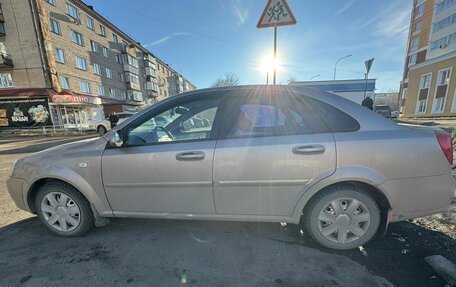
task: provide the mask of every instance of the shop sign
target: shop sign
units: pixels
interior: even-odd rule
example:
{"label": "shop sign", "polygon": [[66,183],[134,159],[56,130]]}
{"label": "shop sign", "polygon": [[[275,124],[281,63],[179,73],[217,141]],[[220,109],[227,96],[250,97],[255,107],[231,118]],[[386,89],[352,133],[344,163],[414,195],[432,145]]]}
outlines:
{"label": "shop sign", "polygon": [[101,105],[101,99],[97,97],[86,96],[82,95],[52,95],[51,98],[51,102],[57,104],[84,104]]}
{"label": "shop sign", "polygon": [[0,99],[0,128],[11,127],[31,127],[52,125],[48,108],[48,102],[47,98],[31,98],[29,99]]}

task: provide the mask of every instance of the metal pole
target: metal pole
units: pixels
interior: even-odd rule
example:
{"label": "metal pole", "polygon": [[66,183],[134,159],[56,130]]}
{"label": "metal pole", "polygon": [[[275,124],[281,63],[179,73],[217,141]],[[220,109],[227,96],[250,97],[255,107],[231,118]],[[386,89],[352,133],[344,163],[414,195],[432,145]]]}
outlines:
{"label": "metal pole", "polygon": [[269,71],[267,71],[266,78],[266,85],[270,84],[269,83]]}
{"label": "metal pole", "polygon": [[277,67],[277,26],[275,26],[274,29],[274,64],[273,81],[273,85],[276,85]]}
{"label": "metal pole", "polygon": [[366,97],[366,93],[367,85],[368,73],[365,73],[365,80],[364,95],[364,100]]}

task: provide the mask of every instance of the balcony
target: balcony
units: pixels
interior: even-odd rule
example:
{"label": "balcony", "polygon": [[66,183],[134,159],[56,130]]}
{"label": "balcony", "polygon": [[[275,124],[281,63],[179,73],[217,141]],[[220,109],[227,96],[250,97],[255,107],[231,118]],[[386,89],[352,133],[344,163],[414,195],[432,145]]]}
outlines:
{"label": "balcony", "polygon": [[152,82],[146,82],[145,88],[147,89],[145,90],[152,91],[158,91],[158,85],[156,83]]}
{"label": "balcony", "polygon": [[13,67],[13,61],[11,55],[7,54],[1,54],[0,61],[0,67]]}
{"label": "balcony", "polygon": [[139,102],[143,101],[143,96],[141,92],[133,91],[127,91],[128,99],[128,100],[132,101],[136,101]]}
{"label": "balcony", "polygon": [[152,57],[154,56],[149,55],[145,55],[144,59],[145,63],[145,66],[148,67],[153,68],[155,71],[156,67],[156,58]]}
{"label": "balcony", "polygon": [[126,82],[127,90],[133,90],[140,91],[140,89],[141,89],[139,84],[131,82],[132,81],[128,81]]}
{"label": "balcony", "polygon": [[145,70],[145,72],[146,76],[150,76],[155,77],[155,70],[150,67],[146,67]]}

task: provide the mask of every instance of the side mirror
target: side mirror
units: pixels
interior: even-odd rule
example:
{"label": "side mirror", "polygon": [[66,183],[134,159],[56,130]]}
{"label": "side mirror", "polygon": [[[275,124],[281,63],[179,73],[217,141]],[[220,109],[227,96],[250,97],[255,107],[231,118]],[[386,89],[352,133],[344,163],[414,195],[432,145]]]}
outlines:
{"label": "side mirror", "polygon": [[119,131],[116,131],[111,133],[109,141],[110,146],[114,148],[118,148],[123,146],[123,142],[122,138],[119,133]]}

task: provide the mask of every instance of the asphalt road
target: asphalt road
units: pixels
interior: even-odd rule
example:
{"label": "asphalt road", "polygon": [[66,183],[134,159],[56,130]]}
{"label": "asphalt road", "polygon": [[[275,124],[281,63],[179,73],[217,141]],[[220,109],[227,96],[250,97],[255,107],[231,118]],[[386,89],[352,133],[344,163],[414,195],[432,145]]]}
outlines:
{"label": "asphalt road", "polygon": [[28,153],[60,143],[75,140],[75,138],[47,139],[30,139],[0,140],[0,286],[117,286],[121,285],[142,286],[368,286],[388,286],[392,283],[397,286],[445,286],[444,282],[424,263],[424,257],[435,254],[441,254],[456,262],[456,241],[443,233],[433,231],[408,222],[392,224],[385,236],[380,237],[358,250],[336,252],[321,248],[296,226],[283,226],[279,224],[195,221],[114,219],[109,225],[92,230],[87,236],[79,238],[63,238],[52,235],[30,214],[17,210],[7,194],[4,182],[11,164],[15,159]]}

